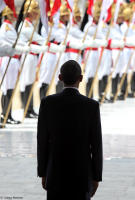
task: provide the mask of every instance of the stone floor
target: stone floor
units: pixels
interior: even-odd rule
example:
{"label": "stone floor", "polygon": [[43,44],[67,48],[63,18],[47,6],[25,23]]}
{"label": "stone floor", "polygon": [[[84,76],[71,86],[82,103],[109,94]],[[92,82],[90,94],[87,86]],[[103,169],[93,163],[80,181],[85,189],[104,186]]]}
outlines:
{"label": "stone floor", "polygon": [[[103,181],[100,186],[94,198],[92,199],[99,200],[135,200],[135,124],[134,120],[135,106],[135,99],[128,99],[124,102],[118,101],[114,104],[104,104],[101,108],[101,116],[103,133],[104,155],[104,162]],[[36,165],[36,127],[37,119],[26,119],[23,124],[17,125],[9,125],[4,129],[0,129],[0,199],[13,199],[36,200],[42,200],[46,199],[46,195],[45,191],[41,187],[41,182],[40,178],[37,178]],[[17,111],[13,113],[15,118],[21,118],[21,111]]]}

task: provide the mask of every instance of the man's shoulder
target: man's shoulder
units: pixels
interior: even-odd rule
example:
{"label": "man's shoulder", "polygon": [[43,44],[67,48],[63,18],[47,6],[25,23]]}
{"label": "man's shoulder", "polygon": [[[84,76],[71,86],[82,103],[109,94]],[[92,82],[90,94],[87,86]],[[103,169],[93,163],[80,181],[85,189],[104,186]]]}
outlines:
{"label": "man's shoulder", "polygon": [[[54,102],[59,102],[63,97],[62,93],[57,93],[59,94],[48,95],[48,96],[43,98],[42,101],[42,103],[49,104],[56,103]],[[87,97],[79,93],[78,98],[78,100],[82,102],[82,103],[90,106],[94,108],[99,106],[99,103],[95,100]]]}
{"label": "man's shoulder", "polygon": [[42,98],[42,102],[44,103],[48,103],[53,101],[57,99],[58,97],[59,99],[60,94],[58,93],[59,94],[54,94],[46,96],[47,97]]}
{"label": "man's shoulder", "polygon": [[91,98],[89,98],[86,96],[80,94],[81,99],[85,102],[88,102],[86,103],[92,106],[97,107],[99,106],[99,103],[95,100]]}

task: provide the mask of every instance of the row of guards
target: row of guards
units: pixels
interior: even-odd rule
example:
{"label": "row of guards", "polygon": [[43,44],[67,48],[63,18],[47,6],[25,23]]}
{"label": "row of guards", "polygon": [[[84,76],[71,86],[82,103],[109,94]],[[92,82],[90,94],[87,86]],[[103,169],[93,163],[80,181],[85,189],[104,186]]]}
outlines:
{"label": "row of guards", "polygon": [[[134,97],[135,93],[135,56],[134,52],[135,46],[135,1],[132,0],[127,2],[120,0],[88,0],[88,2],[83,1],[85,5],[81,6],[81,1],[74,0],[56,0],[52,1],[46,0],[25,0],[20,10],[18,18],[15,10],[14,1],[2,0],[0,6],[2,13],[2,23],[0,29],[0,90],[2,91],[1,104],[2,109],[1,114],[1,127],[4,127],[6,123],[15,124],[22,123],[13,119],[11,109],[14,96],[19,83],[22,104],[24,111],[24,117],[33,118],[38,116],[33,107],[33,89],[37,80],[40,90],[40,99],[51,93],[52,87],[55,86],[56,92],[60,92],[63,87],[62,83],[58,80],[58,76],[61,65],[68,60],[76,60],[82,67],[82,72],[84,76],[83,81],[80,87],[80,91],[89,98],[93,98],[99,101],[101,104],[105,102],[114,102],[118,99],[123,100],[129,97]],[[87,10],[81,10],[82,6]]]}

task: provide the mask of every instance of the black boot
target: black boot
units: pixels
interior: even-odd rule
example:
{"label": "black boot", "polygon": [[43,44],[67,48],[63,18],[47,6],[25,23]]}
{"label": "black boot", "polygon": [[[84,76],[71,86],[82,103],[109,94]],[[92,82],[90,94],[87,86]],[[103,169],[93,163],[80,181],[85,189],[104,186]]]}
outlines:
{"label": "black boot", "polygon": [[99,81],[99,99],[101,99],[103,94],[103,90],[104,92],[103,87],[103,79],[102,79],[100,80]]}
{"label": "black boot", "polygon": [[58,82],[56,86],[56,93],[60,93],[62,91],[63,87],[63,82],[62,81],[58,81]]}
{"label": "black boot", "polygon": [[134,72],[132,77],[131,84],[131,93],[127,95],[129,96],[127,97],[133,97],[131,98],[135,97],[134,93],[135,95],[135,72]]}
{"label": "black boot", "polygon": [[[1,118],[1,119],[4,123],[4,118],[5,118],[8,107],[12,94],[13,90],[12,89],[8,89],[10,90],[7,90],[7,94],[2,97],[2,102],[3,112]],[[22,122],[14,120],[11,115],[11,109],[10,109],[7,119],[6,123],[11,124],[19,124]]]}
{"label": "black boot", "polygon": [[102,89],[104,93],[108,80],[108,76],[106,74],[103,78],[103,88]]}
{"label": "black boot", "polygon": [[2,113],[1,112],[2,116],[3,116],[5,112],[5,103],[6,95],[3,95],[2,93],[1,101]]}
{"label": "black boot", "polygon": [[[6,115],[8,107],[12,94],[13,90],[12,89],[8,89],[10,90],[7,90],[7,94],[2,96],[2,108],[3,112],[2,113],[4,118]],[[7,118],[7,121],[8,119],[11,115],[11,107]]]}
{"label": "black boot", "polygon": [[2,93],[1,102],[2,112],[0,118],[0,128],[4,128],[2,125],[2,124],[4,121],[5,105],[5,101],[6,95],[3,95]]}
{"label": "black boot", "polygon": [[5,128],[5,125],[3,125],[4,119],[3,115],[1,113],[0,120],[0,129],[3,128]]}
{"label": "black boot", "polygon": [[[104,94],[108,81],[108,76],[106,75],[104,76],[103,77],[101,81],[101,85],[98,87],[100,87],[99,91],[100,89],[100,96],[99,103],[101,101],[102,97]],[[108,103],[109,101],[109,100],[106,96],[104,99],[104,103]]]}
{"label": "black boot", "polygon": [[112,79],[112,92],[113,96],[116,94],[118,86],[120,79],[119,74],[117,74],[115,78]]}
{"label": "black boot", "polygon": [[[37,118],[38,115],[34,112],[33,107],[33,95],[32,95],[29,106],[27,112],[26,117],[29,118]],[[32,87],[32,83],[31,85],[26,86],[24,94],[24,98],[23,98],[24,104],[24,106],[23,104],[25,110],[27,103],[30,93]],[[23,96],[23,95],[22,93],[22,98]]]}
{"label": "black boot", "polygon": [[46,96],[46,93],[48,88],[48,84],[44,83],[43,83],[40,89],[40,100]]}
{"label": "black boot", "polygon": [[[86,86],[86,95],[88,98],[89,93],[93,80],[93,78],[89,78],[87,83]],[[93,94],[92,95],[93,97]]]}
{"label": "black boot", "polygon": [[118,97],[119,100],[124,100],[125,92],[126,94],[127,82],[127,74],[126,77],[122,86],[121,91],[121,95],[119,96]]}
{"label": "black boot", "polygon": [[21,92],[21,97],[22,107],[25,108],[25,92]]}
{"label": "black boot", "polygon": [[[25,108],[31,91],[32,85],[28,85],[27,87],[26,85],[25,92]],[[28,108],[28,112],[31,113],[33,110],[33,95],[32,95],[30,103]]]}

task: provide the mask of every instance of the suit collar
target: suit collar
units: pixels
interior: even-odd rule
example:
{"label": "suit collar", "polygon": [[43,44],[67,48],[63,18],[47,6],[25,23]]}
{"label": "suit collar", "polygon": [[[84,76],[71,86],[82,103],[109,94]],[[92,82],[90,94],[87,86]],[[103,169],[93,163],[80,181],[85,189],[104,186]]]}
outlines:
{"label": "suit collar", "polygon": [[78,88],[74,87],[64,87],[64,89],[68,89],[66,88],[70,89],[73,89],[78,90]]}
{"label": "suit collar", "polygon": [[62,94],[70,94],[68,95],[80,94],[78,89],[73,87],[65,87],[62,92]]}

